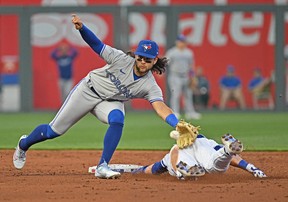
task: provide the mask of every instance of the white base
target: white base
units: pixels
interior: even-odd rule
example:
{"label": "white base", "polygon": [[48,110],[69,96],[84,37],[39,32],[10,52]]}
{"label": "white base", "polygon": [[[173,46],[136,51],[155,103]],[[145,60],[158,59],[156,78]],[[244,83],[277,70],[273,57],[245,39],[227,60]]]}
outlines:
{"label": "white base", "polygon": [[[131,164],[109,164],[108,166],[114,171],[122,173],[127,172],[125,173],[130,173],[139,168],[143,166]],[[95,172],[97,168],[97,166],[91,166],[90,168],[89,166],[88,173],[95,173]]]}

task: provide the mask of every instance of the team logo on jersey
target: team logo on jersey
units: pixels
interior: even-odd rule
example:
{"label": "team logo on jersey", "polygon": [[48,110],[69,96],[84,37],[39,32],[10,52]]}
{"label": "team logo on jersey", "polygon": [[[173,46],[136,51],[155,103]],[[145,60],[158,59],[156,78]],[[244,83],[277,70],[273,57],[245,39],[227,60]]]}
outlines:
{"label": "team logo on jersey", "polygon": [[146,52],[146,51],[151,49],[152,47],[152,45],[150,44],[143,44],[142,47],[144,48],[144,52]]}
{"label": "team logo on jersey", "polygon": [[125,97],[130,99],[133,98],[132,92],[131,94],[130,91],[126,86],[122,84],[120,80],[112,73],[107,70],[106,71],[106,77],[110,79],[110,80],[115,86],[118,90],[121,95],[122,93]]}

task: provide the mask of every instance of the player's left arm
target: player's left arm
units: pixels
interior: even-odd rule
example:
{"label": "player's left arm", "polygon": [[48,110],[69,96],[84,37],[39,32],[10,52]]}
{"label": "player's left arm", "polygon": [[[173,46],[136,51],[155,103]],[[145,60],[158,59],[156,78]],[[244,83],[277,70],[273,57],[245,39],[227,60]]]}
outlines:
{"label": "player's left arm", "polygon": [[231,165],[235,167],[241,168],[242,169],[250,173],[255,177],[261,178],[266,177],[268,176],[263,172],[263,171],[252,164],[247,162],[242,158],[238,155],[234,155],[230,164]]}
{"label": "player's left arm", "polygon": [[131,172],[134,174],[142,173],[149,174],[157,175],[167,172],[167,167],[163,165],[162,161],[161,161],[145,166],[143,166]]}

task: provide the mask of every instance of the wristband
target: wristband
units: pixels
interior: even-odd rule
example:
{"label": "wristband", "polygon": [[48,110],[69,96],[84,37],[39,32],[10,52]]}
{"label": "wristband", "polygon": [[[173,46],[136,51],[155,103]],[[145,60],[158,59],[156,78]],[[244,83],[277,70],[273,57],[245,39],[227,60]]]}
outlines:
{"label": "wristband", "polygon": [[239,167],[245,170],[246,170],[246,168],[248,164],[245,160],[241,160],[238,165]]}
{"label": "wristband", "polygon": [[166,118],[165,120],[168,124],[174,128],[175,128],[179,121],[175,115],[176,114],[169,114]]}

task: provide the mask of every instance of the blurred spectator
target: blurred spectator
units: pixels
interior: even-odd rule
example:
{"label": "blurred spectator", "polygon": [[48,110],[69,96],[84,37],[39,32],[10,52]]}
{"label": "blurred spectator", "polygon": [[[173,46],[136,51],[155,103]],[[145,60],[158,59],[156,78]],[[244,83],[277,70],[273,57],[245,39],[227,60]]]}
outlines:
{"label": "blurred spectator", "polygon": [[52,51],[51,56],[55,61],[57,64],[58,69],[59,73],[59,79],[58,84],[60,89],[62,102],[64,101],[69,93],[73,86],[73,62],[76,57],[78,53],[76,49],[72,47],[71,47],[66,43],[61,43],[59,46]]}
{"label": "blurred spectator", "polygon": [[240,78],[235,75],[235,69],[232,65],[228,65],[226,75],[221,78],[220,83],[221,96],[220,99],[220,109],[222,110],[226,108],[226,105],[229,100],[235,100],[238,104],[240,108],[241,109],[245,109],[245,104],[244,97],[242,91],[242,86]]}
{"label": "blurred spectator", "polygon": [[272,76],[268,78],[264,78],[262,75],[261,71],[259,68],[255,68],[254,71],[254,75],[250,82],[248,87],[250,92],[252,93],[253,105],[254,109],[259,109],[259,102],[263,100],[269,101],[268,102],[268,106],[271,110],[272,109],[274,108],[274,104],[273,99],[271,92],[271,86],[273,77],[273,73]]}
{"label": "blurred spectator", "polygon": [[192,91],[190,87],[190,80],[192,75],[191,73],[194,68],[195,61],[193,52],[187,47],[187,43],[185,35],[179,35],[175,42],[175,46],[167,51],[166,56],[169,60],[168,73],[168,83],[170,91],[170,106],[178,118],[180,117],[180,99],[183,92],[184,98],[184,103],[185,119],[199,119],[201,116],[201,114],[196,112],[194,108],[193,103]]}
{"label": "blurred spectator", "polygon": [[195,75],[192,80],[191,85],[191,87],[193,91],[193,102],[195,105],[195,107],[203,108],[207,108],[208,104],[209,98],[210,89],[209,82],[205,76],[203,74],[203,69],[202,67],[198,67],[196,70]]}

